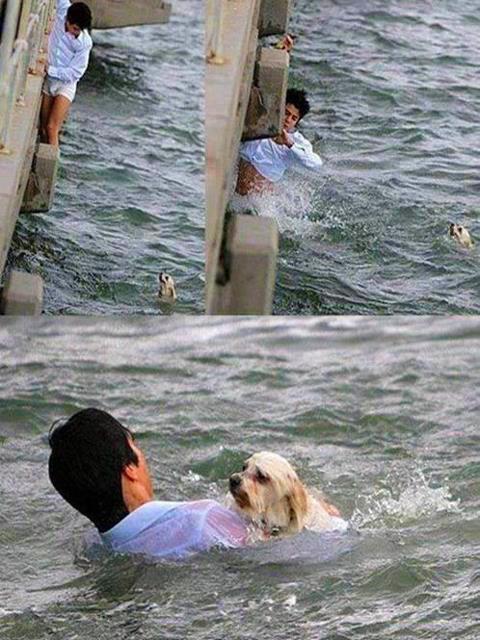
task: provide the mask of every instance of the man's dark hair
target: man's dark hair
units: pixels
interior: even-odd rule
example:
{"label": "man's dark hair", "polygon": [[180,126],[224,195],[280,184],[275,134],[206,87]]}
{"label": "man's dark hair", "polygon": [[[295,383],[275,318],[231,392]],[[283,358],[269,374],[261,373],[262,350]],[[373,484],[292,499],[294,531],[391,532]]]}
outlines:
{"label": "man's dark hair", "polygon": [[49,462],[49,477],[54,487],[68,503],[92,521],[101,532],[110,529],[128,514],[122,495],[121,473],[123,468],[132,463],[138,465],[138,456],[130,446],[129,440],[132,436],[130,431],[108,413],[94,408],[89,408],[76,413],[63,423],[53,423],[49,436],[51,451]]}
{"label": "man's dark hair", "polygon": [[75,2],[69,6],[66,16],[66,20],[71,24],[77,25],[81,29],[90,31],[92,26],[92,14],[90,9],[88,5],[82,2]]}
{"label": "man's dark hair", "polygon": [[287,90],[286,97],[286,104],[291,104],[295,106],[299,111],[300,116],[299,121],[310,111],[310,105],[307,96],[306,91],[297,89],[291,88]]}

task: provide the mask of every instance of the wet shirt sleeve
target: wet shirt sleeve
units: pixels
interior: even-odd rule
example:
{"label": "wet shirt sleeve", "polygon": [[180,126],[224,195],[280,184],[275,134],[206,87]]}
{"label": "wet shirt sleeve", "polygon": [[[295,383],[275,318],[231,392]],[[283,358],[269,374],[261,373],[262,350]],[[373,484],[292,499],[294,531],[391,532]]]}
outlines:
{"label": "wet shirt sleeve", "polygon": [[241,142],[239,148],[239,157],[246,161],[251,162],[253,157],[253,154],[256,148],[255,141],[248,141],[244,142]]}
{"label": "wet shirt sleeve", "polygon": [[322,167],[323,163],[319,155],[314,152],[311,143],[305,138],[301,134],[297,133],[294,137],[294,143],[290,150],[290,157],[292,162],[298,165],[300,165],[310,170],[318,170]]}
{"label": "wet shirt sleeve", "polygon": [[71,4],[70,0],[57,0],[56,7],[56,20],[58,20],[62,22],[63,23],[66,17],[67,12]]}

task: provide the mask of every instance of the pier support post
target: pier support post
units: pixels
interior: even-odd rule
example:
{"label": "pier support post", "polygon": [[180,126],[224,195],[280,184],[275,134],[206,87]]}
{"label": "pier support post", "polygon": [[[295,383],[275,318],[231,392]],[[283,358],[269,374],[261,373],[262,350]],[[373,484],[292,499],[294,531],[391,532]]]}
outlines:
{"label": "pier support post", "polygon": [[259,21],[258,25],[260,37],[271,35],[283,34],[287,31],[289,19],[293,3],[292,0],[262,0],[262,4],[260,10]]}
{"label": "pier support post", "polygon": [[238,214],[233,216],[228,224],[225,260],[228,270],[229,279],[226,285],[218,288],[217,302],[218,306],[213,313],[227,313],[235,315],[262,315],[271,313],[276,274],[276,265],[278,250],[278,229],[275,220],[269,218]]}
{"label": "pier support post", "polygon": [[40,276],[18,271],[11,271],[6,279],[4,288],[1,293],[0,302],[0,314],[9,315],[36,316],[41,314],[43,302],[43,282]]}
{"label": "pier support post", "polygon": [[261,48],[259,57],[255,67],[254,84],[251,91],[243,135],[243,140],[275,136],[281,132],[283,125],[286,94],[288,82],[289,56],[286,51],[273,48]]}
{"label": "pier support post", "polygon": [[172,4],[161,0],[88,0],[88,4],[92,12],[93,20],[93,28],[100,29],[108,29],[149,24],[156,24],[167,23],[170,19]]}
{"label": "pier support post", "polygon": [[27,185],[21,210],[24,212],[31,212],[48,211],[52,206],[58,166],[59,154],[58,148],[52,145],[40,143],[33,159],[32,167]]}

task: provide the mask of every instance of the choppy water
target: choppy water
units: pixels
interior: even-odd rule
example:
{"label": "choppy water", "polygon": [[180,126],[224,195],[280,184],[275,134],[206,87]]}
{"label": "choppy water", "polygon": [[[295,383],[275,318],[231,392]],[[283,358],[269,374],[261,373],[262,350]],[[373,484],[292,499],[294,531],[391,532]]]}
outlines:
{"label": "choppy water", "polygon": [[203,34],[203,20],[196,0],[176,0],[170,24],[93,32],[94,46],[89,67],[80,84],[61,145],[61,160],[54,205],[50,213],[20,216],[9,260],[10,266],[41,274],[45,282],[45,312],[57,314],[155,314],[172,312],[170,307],[158,307],[158,273],[165,270],[176,279],[178,298],[176,312],[203,312],[204,233]]}
{"label": "choppy water", "polygon": [[447,236],[449,221],[462,223],[480,240],[479,207],[478,115],[480,107],[478,44],[480,31],[480,2],[381,0],[327,0],[320,2],[297,0],[290,29],[298,35],[290,66],[290,85],[309,90],[313,110],[300,127],[326,162],[320,177],[288,179],[272,202],[265,203],[264,214],[277,216],[282,234],[275,312],[279,314],[372,313],[478,313],[480,309],[479,244],[471,251],[461,248]]}
{"label": "choppy water", "polygon": [[[260,634],[275,638],[315,638],[477,639],[479,635],[480,450],[479,446],[480,320],[473,318],[198,319],[131,320],[41,319],[33,321],[5,319],[0,324],[0,556],[0,639],[147,638],[258,638]],[[53,420],[89,405],[104,407],[136,431],[151,464],[157,498],[222,497],[228,476],[251,451],[271,449],[291,459],[308,485],[322,487],[353,525],[355,532],[335,539],[311,533],[242,550],[210,552],[183,563],[146,564],[122,557],[90,562],[82,553],[82,538],[89,526],[56,495],[48,483],[46,431]]]}

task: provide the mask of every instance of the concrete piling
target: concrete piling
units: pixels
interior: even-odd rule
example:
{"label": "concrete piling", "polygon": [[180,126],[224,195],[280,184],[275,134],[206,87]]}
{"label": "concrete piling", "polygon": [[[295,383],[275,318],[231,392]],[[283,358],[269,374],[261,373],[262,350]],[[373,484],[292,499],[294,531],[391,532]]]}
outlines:
{"label": "concrete piling", "polygon": [[[250,98],[243,134],[243,140],[275,136],[281,130],[284,117],[284,110],[288,79],[289,56],[287,51],[264,47],[260,49],[255,69],[254,82]],[[252,103],[261,105],[261,109],[252,109]]]}
{"label": "concrete piling", "polygon": [[277,35],[286,33],[293,4],[293,0],[263,0],[261,4],[258,26],[260,37],[272,35]]}
{"label": "concrete piling", "polygon": [[149,24],[156,24],[167,23],[170,18],[172,6],[171,3],[160,0],[86,0],[93,14],[93,28],[100,29],[108,29]]}
{"label": "concrete piling", "polygon": [[43,302],[43,282],[41,277],[37,275],[16,271],[11,271],[6,278],[4,287],[0,297],[0,314],[7,315],[12,315],[33,316],[41,314]]}
{"label": "concrete piling", "polygon": [[262,315],[271,313],[276,273],[276,262],[278,251],[278,234],[276,222],[270,218],[258,217],[247,215],[234,215],[227,226],[227,239],[225,261],[228,272],[228,279],[222,296],[216,298],[218,306],[213,308],[212,312],[218,314],[228,314],[235,308],[235,315]]}
{"label": "concrete piling", "polygon": [[21,212],[46,212],[52,207],[59,157],[59,152],[58,148],[52,145],[40,143],[34,156],[32,167],[24,195]]}

